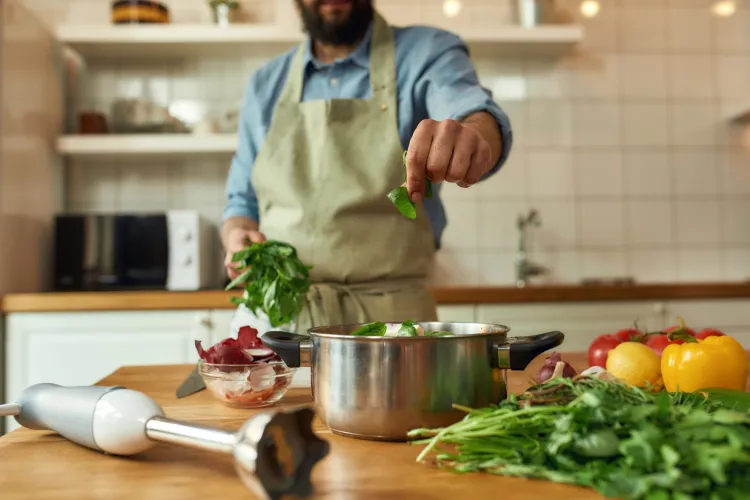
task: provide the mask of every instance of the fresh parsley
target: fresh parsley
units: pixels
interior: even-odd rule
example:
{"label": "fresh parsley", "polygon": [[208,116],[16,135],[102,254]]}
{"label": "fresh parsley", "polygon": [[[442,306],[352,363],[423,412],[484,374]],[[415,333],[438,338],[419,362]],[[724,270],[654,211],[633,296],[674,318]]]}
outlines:
{"label": "fresh parsley", "polygon": [[443,429],[416,429],[409,433],[412,438],[424,438],[413,443],[427,445],[419,456],[418,462],[434,451],[437,465],[456,472],[476,472],[541,479],[593,488],[608,498],[657,500],[724,499],[745,498],[750,490],[750,415],[745,411],[735,411],[698,393],[652,393],[614,381],[585,376],[572,379],[556,378],[531,388],[519,397],[511,396],[499,405],[481,409],[456,407],[468,413],[463,420]]}

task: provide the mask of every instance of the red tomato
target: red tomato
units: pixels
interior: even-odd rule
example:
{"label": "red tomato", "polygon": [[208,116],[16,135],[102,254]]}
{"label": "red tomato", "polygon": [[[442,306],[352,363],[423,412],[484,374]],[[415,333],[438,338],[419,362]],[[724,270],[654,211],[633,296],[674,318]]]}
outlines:
{"label": "red tomato", "polygon": [[707,328],[702,330],[698,333],[695,336],[696,339],[701,339],[701,340],[711,336],[725,336],[725,334],[719,330],[710,328]]}
{"label": "red tomato", "polygon": [[682,340],[672,340],[670,341],[667,334],[661,334],[657,335],[650,335],[646,340],[645,344],[661,356],[664,350],[668,345],[673,344],[681,344],[685,342]]}
{"label": "red tomato", "polygon": [[619,331],[614,334],[615,337],[624,342],[627,341],[631,341],[633,337],[637,336],[642,334],[643,332],[634,328],[624,329]]}
{"label": "red tomato", "polygon": [[593,341],[588,350],[588,362],[589,366],[598,366],[606,369],[606,364],[608,353],[623,341],[616,336],[611,334],[606,334],[598,337]]}

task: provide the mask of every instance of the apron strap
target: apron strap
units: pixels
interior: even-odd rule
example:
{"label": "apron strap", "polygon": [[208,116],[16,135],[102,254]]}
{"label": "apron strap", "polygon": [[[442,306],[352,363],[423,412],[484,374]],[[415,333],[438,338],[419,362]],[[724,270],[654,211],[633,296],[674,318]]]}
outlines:
{"label": "apron strap", "polygon": [[[392,29],[380,14],[376,11],[373,18],[373,29],[370,50],[370,81],[373,98],[386,105],[396,105],[397,94],[396,89],[395,41]],[[297,103],[301,102],[304,85],[304,60],[308,45],[311,41],[307,40],[299,44],[289,68],[286,83],[279,98],[279,102],[292,102]]]}
{"label": "apron strap", "polygon": [[287,81],[279,97],[279,102],[290,102],[297,103],[301,102],[304,83],[304,58],[308,42],[306,41],[301,43],[298,47],[287,74]]}
{"label": "apron strap", "polygon": [[397,106],[397,86],[395,56],[395,40],[392,28],[387,23],[378,12],[374,13],[373,33],[370,50],[370,80],[373,97],[383,104]]}

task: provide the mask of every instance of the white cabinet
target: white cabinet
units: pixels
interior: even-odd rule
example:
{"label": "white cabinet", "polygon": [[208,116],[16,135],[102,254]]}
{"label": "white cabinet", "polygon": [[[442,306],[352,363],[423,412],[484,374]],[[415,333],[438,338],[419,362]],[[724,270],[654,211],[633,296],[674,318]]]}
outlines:
{"label": "white cabinet", "polygon": [[[168,311],[12,314],[6,318],[6,398],[13,401],[24,388],[37,383],[47,382],[63,385],[90,385],[125,365],[178,364],[196,362],[194,340],[210,341],[210,311],[201,311]],[[5,429],[10,430],[16,427],[14,419],[8,419]]]}
{"label": "white cabinet", "polygon": [[637,302],[544,303],[489,305],[477,305],[477,321],[502,324],[511,328],[510,336],[526,336],[556,330],[565,333],[565,341],[558,349],[562,351],[586,351],[592,340],[599,335],[631,327],[637,322],[640,328],[653,331],[663,328],[665,309],[664,302]]}

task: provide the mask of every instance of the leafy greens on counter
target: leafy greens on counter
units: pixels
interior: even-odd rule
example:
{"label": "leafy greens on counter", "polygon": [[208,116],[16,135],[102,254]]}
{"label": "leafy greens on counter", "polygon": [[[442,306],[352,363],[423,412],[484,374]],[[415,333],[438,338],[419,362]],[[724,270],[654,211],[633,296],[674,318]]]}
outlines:
{"label": "leafy greens on counter", "polygon": [[304,306],[304,297],[310,286],[309,273],[310,266],[306,266],[299,259],[295,248],[291,245],[280,241],[270,240],[264,242],[250,245],[233,255],[233,262],[239,262],[240,275],[227,285],[226,290],[230,290],[239,285],[244,285],[246,297],[232,297],[231,302],[237,305],[244,305],[256,315],[259,309],[266,314],[272,327],[276,327],[293,322]]}
{"label": "leafy greens on counter", "polygon": [[[402,214],[410,219],[416,219],[416,205],[409,197],[407,186],[400,186],[389,192],[388,197],[391,201]],[[430,179],[425,179],[426,183],[425,198],[432,198],[432,185]],[[402,162],[405,169],[406,167],[406,159],[407,151],[403,151]],[[406,173],[404,173],[404,181],[406,181]]]}
{"label": "leafy greens on counter", "polygon": [[611,498],[660,500],[725,499],[745,498],[750,490],[750,413],[731,410],[699,393],[652,393],[615,381],[586,376],[572,378],[555,378],[533,387],[518,397],[511,396],[499,405],[482,409],[458,408],[469,413],[462,421],[442,429],[416,429],[410,432],[412,438],[428,438],[412,442],[427,445],[418,458],[419,462],[434,450],[438,466],[457,472],[483,472],[500,475],[533,478],[590,487]]}

